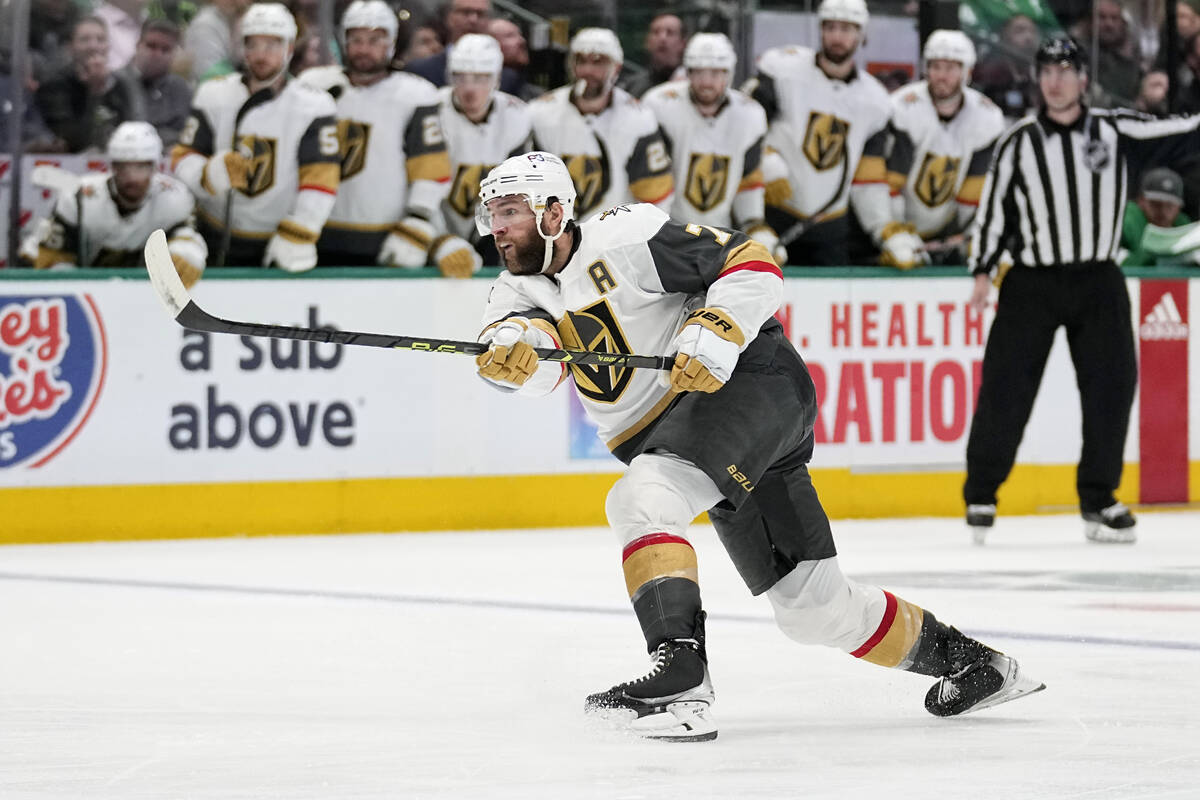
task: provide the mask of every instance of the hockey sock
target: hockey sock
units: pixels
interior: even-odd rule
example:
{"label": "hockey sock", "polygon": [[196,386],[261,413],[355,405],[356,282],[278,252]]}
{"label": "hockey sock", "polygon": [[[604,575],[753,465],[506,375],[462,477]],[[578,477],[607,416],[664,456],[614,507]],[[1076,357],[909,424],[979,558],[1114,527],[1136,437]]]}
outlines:
{"label": "hockey sock", "polygon": [[884,612],[878,627],[861,646],[851,652],[852,656],[886,667],[906,669],[915,659],[920,649],[926,618],[933,620],[933,615],[882,589],[885,600]]}
{"label": "hockey sock", "polygon": [[665,533],[655,533],[638,538],[625,547],[623,554],[623,568],[631,601],[645,637],[648,651],[652,651],[662,642],[669,639],[695,638],[703,645],[702,615],[696,555],[689,542],[681,537]]}

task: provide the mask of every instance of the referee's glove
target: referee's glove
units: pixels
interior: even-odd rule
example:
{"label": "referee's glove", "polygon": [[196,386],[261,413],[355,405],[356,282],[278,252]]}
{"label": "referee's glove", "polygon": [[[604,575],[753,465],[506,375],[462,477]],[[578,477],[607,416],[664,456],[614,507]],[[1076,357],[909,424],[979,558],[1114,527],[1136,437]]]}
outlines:
{"label": "referee's glove", "polygon": [[928,256],[924,251],[924,244],[913,225],[908,223],[891,222],[884,227],[881,236],[881,250],[880,263],[885,266],[891,266],[904,270],[923,264],[928,263]]}

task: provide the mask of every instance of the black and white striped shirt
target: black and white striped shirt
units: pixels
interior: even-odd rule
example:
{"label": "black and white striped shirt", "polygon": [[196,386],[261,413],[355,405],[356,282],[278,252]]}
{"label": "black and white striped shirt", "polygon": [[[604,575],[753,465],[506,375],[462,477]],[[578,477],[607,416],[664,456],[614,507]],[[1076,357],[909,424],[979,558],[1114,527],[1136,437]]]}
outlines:
{"label": "black and white striped shirt", "polygon": [[1055,266],[1116,260],[1130,178],[1148,167],[1177,163],[1187,153],[1200,151],[1200,115],[1155,119],[1129,110],[1086,109],[1071,126],[1062,126],[1042,114],[1022,119],[999,140],[985,182],[972,233],[969,266],[973,273],[994,273],[1005,249],[1010,252],[1015,263],[1026,266]]}

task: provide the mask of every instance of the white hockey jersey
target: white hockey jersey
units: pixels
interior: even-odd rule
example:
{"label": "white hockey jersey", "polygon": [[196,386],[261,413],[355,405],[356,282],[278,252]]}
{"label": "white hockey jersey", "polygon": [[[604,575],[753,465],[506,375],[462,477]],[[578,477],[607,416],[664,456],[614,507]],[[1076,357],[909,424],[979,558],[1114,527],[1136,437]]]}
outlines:
{"label": "white hockey jersey", "polygon": [[965,229],[975,213],[995,142],[1006,126],[1001,110],[980,92],[966,87],[962,106],[952,119],[940,119],[929,93],[927,82],[920,81],[898,89],[891,95],[893,145],[887,160],[888,179],[893,199],[893,219],[914,224],[922,237],[930,238],[942,233],[954,233]]}
{"label": "white hockey jersey", "polygon": [[439,117],[446,140],[451,174],[450,190],[441,204],[447,231],[469,240],[476,240],[475,215],[480,183],[492,168],[511,156],[531,150],[531,118],[527,104],[518,98],[502,92],[496,92],[487,115],[480,123],[474,123],[455,108],[452,98],[452,86],[439,89]]}
{"label": "white hockey jersey", "polygon": [[570,170],[577,192],[575,215],[581,220],[600,210],[631,201],[654,203],[665,209],[669,208],[673,186],[670,158],[653,113],[620,87],[613,88],[611,103],[598,114],[582,114],[571,101],[571,86],[566,86],[545,94],[530,103],[535,148],[559,155]]}
{"label": "white hockey jersey", "polygon": [[449,188],[449,167],[445,139],[438,117],[438,93],[432,83],[411,73],[393,72],[374,84],[365,87],[345,86],[336,101],[342,151],[341,184],[320,247],[361,253],[374,259],[384,236],[394,224],[413,213],[432,221],[438,218],[440,204]]}
{"label": "white hockey jersey", "polygon": [[203,187],[203,168],[209,156],[224,150],[240,150],[252,160],[248,189],[232,192],[231,234],[238,239],[263,239],[275,233],[278,224],[305,202],[306,192],[328,197],[312,203],[320,218],[303,220],[314,241],[338,187],[338,163],[339,147],[333,99],[329,95],[289,79],[277,93],[267,88],[251,94],[241,74],[236,73],[204,81],[194,95],[192,113],[172,154],[172,169],[199,198],[198,214],[213,228],[224,229],[226,194],[213,195]]}
{"label": "white hockey jersey", "polygon": [[[575,349],[656,355],[666,354],[687,313],[701,306],[724,308],[745,335],[744,351],[778,307],[782,291],[782,273],[764,247],[741,233],[671,220],[666,213],[650,204],[619,205],[589,219],[575,230],[580,242],[566,266],[552,278],[502,273],[493,285],[484,314],[481,341],[489,341],[492,326],[512,315],[526,316],[552,327],[559,346]],[[571,365],[570,373],[582,404],[607,446],[613,450],[650,425],[676,396],[663,384],[658,370]],[[538,370],[566,371],[565,365],[544,362]]]}
{"label": "white hockey jersey", "polygon": [[744,229],[748,223],[761,222],[763,215],[762,145],[767,128],[766,114],[758,103],[736,90],[729,91],[723,104],[712,118],[701,115],[690,98],[689,82],[685,80],[662,84],[649,90],[641,99],[642,104],[653,111],[662,129],[674,167],[675,191],[669,214],[677,220]]}
{"label": "white hockey jersey", "polygon": [[[876,78],[856,68],[846,81],[828,78],[816,63],[816,52],[800,45],[769,48],[759,58],[756,75],[747,85],[750,95],[763,106],[769,122],[766,145],[782,162],[787,181],[774,191],[770,165],[763,165],[767,178],[767,205],[804,220],[819,214],[826,220],[846,213],[851,186],[874,188],[879,216],[888,216],[885,155],[887,125],[891,108],[887,92]],[[856,193],[856,208],[861,197]]]}
{"label": "white hockey jersey", "polygon": [[[182,236],[194,241],[202,248],[203,244],[192,228],[195,202],[191,192],[181,181],[160,172],[152,177],[146,198],[136,210],[123,214],[118,206],[107,173],[94,173],[82,176],[78,193],[63,192],[56,198],[53,213],[40,232],[35,261],[35,267],[45,268],[63,264],[102,267],[143,267],[143,250],[150,233],[160,228],[167,232],[169,240]],[[204,267],[203,257],[199,257],[198,269]]]}

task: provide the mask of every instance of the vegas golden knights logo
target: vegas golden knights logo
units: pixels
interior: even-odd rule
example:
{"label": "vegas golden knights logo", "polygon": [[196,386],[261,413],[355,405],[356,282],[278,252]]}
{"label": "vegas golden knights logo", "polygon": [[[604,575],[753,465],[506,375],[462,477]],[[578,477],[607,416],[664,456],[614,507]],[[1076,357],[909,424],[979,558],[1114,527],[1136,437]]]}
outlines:
{"label": "vegas golden knights logo", "polygon": [[574,208],[576,219],[580,219],[596,209],[609,187],[606,158],[588,155],[564,155],[563,159],[573,180],[577,194]]}
{"label": "vegas golden knights logo", "polygon": [[728,181],[730,157],[711,154],[691,154],[686,182],[685,198],[697,211],[706,212],[718,206],[725,197]]}
{"label": "vegas golden knights logo", "polygon": [[241,137],[238,150],[250,160],[248,175],[248,187],[243,193],[250,198],[271,190],[275,182],[276,147],[277,141],[271,138],[265,138],[250,135]]}
{"label": "vegas golden knights logo", "polygon": [[835,167],[846,157],[846,142],[850,123],[835,116],[814,111],[810,113],[803,146],[803,152],[817,170],[822,171]]}
{"label": "vegas golden knights logo", "polygon": [[[607,299],[603,299],[577,312],[568,311],[557,326],[565,348],[582,349],[602,352],[627,354],[632,352]],[[626,389],[633,376],[634,369],[622,366],[597,366],[569,364],[576,387],[581,395],[596,402],[615,403]]]}
{"label": "vegas golden knights logo", "polygon": [[954,195],[961,159],[927,153],[918,172],[915,185],[915,194],[922,203],[931,208],[943,205]]}
{"label": "vegas golden knights logo", "polygon": [[367,155],[371,125],[349,119],[338,119],[337,126],[340,145],[341,171],[341,179],[345,180],[363,171]]}
{"label": "vegas golden knights logo", "polygon": [[449,206],[462,217],[473,217],[478,199],[481,181],[491,169],[493,165],[469,164],[463,164],[458,166],[448,197]]}

